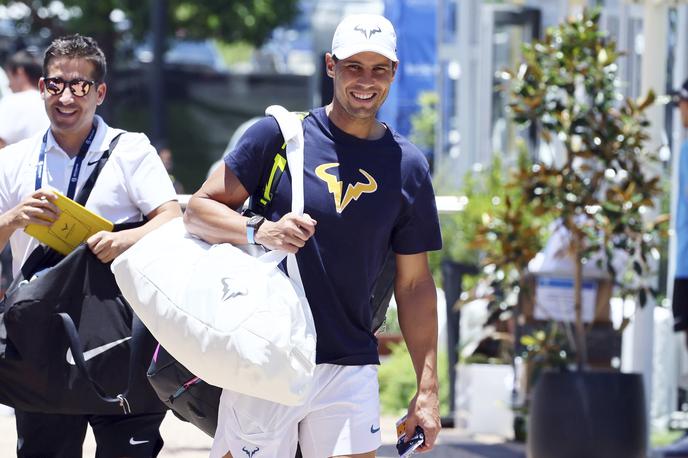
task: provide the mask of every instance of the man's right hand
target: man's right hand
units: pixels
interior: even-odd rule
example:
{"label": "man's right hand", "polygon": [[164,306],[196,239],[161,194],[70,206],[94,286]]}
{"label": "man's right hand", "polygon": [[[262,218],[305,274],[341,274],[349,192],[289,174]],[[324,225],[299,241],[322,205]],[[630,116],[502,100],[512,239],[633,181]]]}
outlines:
{"label": "man's right hand", "polygon": [[281,219],[276,222],[266,221],[261,225],[255,235],[255,241],[271,250],[278,250],[285,251],[289,253],[295,253],[304,246],[308,239],[314,235],[317,222],[307,214],[299,215],[290,212],[284,215]]}
{"label": "man's right hand", "polygon": [[0,217],[0,226],[4,226],[12,231],[25,228],[29,224],[37,224],[46,226],[50,226],[58,217],[61,211],[54,202],[58,198],[50,189],[42,188],[33,193],[28,197],[15,207]]}

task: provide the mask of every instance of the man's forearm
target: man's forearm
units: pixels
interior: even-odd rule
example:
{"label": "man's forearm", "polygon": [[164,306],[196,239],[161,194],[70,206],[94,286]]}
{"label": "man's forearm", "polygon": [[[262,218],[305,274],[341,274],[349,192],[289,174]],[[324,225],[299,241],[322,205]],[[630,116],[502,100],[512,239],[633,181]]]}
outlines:
{"label": "man's forearm", "polygon": [[419,389],[437,390],[437,338],[438,330],[436,304],[436,292],[432,276],[409,286],[399,288],[394,292],[398,307],[399,324],[415,370]]}
{"label": "man's forearm", "polygon": [[187,230],[191,233],[212,244],[222,243],[243,244],[247,243],[246,234],[246,218],[228,206],[222,203],[209,198],[193,196],[190,200],[184,215],[184,220]]}
{"label": "man's forearm", "polygon": [[432,449],[441,428],[439,413],[439,388],[437,372],[437,336],[438,332],[436,291],[433,279],[428,265],[426,252],[413,255],[397,255],[397,267],[395,285],[395,296],[398,308],[399,323],[417,376],[417,392],[409,404],[406,431],[408,439],[414,433],[416,425],[422,427],[425,433],[425,441],[420,450],[425,451]]}

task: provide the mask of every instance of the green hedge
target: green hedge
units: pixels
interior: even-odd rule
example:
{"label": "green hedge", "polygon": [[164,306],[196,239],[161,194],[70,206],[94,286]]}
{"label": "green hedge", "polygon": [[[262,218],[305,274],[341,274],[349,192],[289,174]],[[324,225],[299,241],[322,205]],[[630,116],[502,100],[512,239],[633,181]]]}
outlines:
{"label": "green hedge", "polygon": [[[392,352],[388,359],[384,360],[379,369],[380,398],[382,413],[391,415],[400,416],[406,412],[410,401],[416,392],[416,377],[410,357],[404,343],[392,345]],[[438,373],[440,388],[440,414],[446,416],[449,412],[449,379],[447,370],[448,362],[446,352],[439,352],[438,357]]]}

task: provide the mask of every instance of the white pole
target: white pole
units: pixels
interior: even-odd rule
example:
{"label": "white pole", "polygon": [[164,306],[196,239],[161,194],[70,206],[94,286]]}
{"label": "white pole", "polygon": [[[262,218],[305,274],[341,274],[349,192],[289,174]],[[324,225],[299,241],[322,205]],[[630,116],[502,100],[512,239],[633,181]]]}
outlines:
{"label": "white pole", "polygon": [[[643,25],[644,51],[642,58],[641,77],[641,94],[646,94],[650,89],[659,94],[663,94],[666,84],[667,40],[668,16],[668,6],[663,2],[650,0],[644,2],[643,17]],[[646,411],[649,417],[651,402],[654,341],[654,301],[649,299],[644,309],[637,308],[634,327],[632,367],[634,371],[642,373],[644,377],[646,400]],[[649,108],[647,113],[650,124],[650,137],[646,147],[653,148],[658,148],[663,144],[662,135],[664,123],[664,106],[654,105]]]}
{"label": "white pole", "polygon": [[461,71],[457,86],[458,101],[456,107],[456,114],[460,136],[460,156],[455,160],[455,165],[453,169],[458,184],[462,181],[465,173],[469,171],[474,163],[479,142],[478,136],[479,126],[476,111],[481,104],[491,100],[491,93],[487,94],[488,99],[482,99],[478,97],[479,78],[478,69],[483,57],[479,55],[480,37],[480,28],[482,13],[482,0],[464,0],[456,3],[459,10],[459,28],[458,33],[459,59]]}

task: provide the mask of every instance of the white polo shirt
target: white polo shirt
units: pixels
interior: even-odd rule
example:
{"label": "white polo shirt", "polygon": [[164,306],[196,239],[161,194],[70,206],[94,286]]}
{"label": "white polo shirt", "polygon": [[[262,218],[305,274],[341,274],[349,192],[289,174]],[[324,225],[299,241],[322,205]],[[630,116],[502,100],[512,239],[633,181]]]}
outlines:
{"label": "white polo shirt", "polygon": [[[144,134],[127,132],[121,136],[99,176],[86,204],[87,208],[116,224],[137,221],[166,202],[176,200],[176,194],[171,181],[156,151]],[[34,136],[0,150],[0,213],[7,212],[35,191],[37,164],[44,131]],[[45,159],[41,187],[51,187],[66,195],[75,160],[67,155],[49,131],[47,138]],[[108,148],[111,141],[121,130],[109,127],[100,117],[96,116],[98,128],[92,143],[82,163],[76,189],[76,197],[93,170],[96,162]],[[39,243],[19,229],[9,238],[13,257],[13,272],[15,276],[26,259]]]}
{"label": "white polo shirt", "polygon": [[5,143],[12,144],[30,137],[39,132],[44,134],[50,123],[46,113],[44,103],[39,92],[33,88],[29,90],[6,94],[0,101],[0,137]]}

